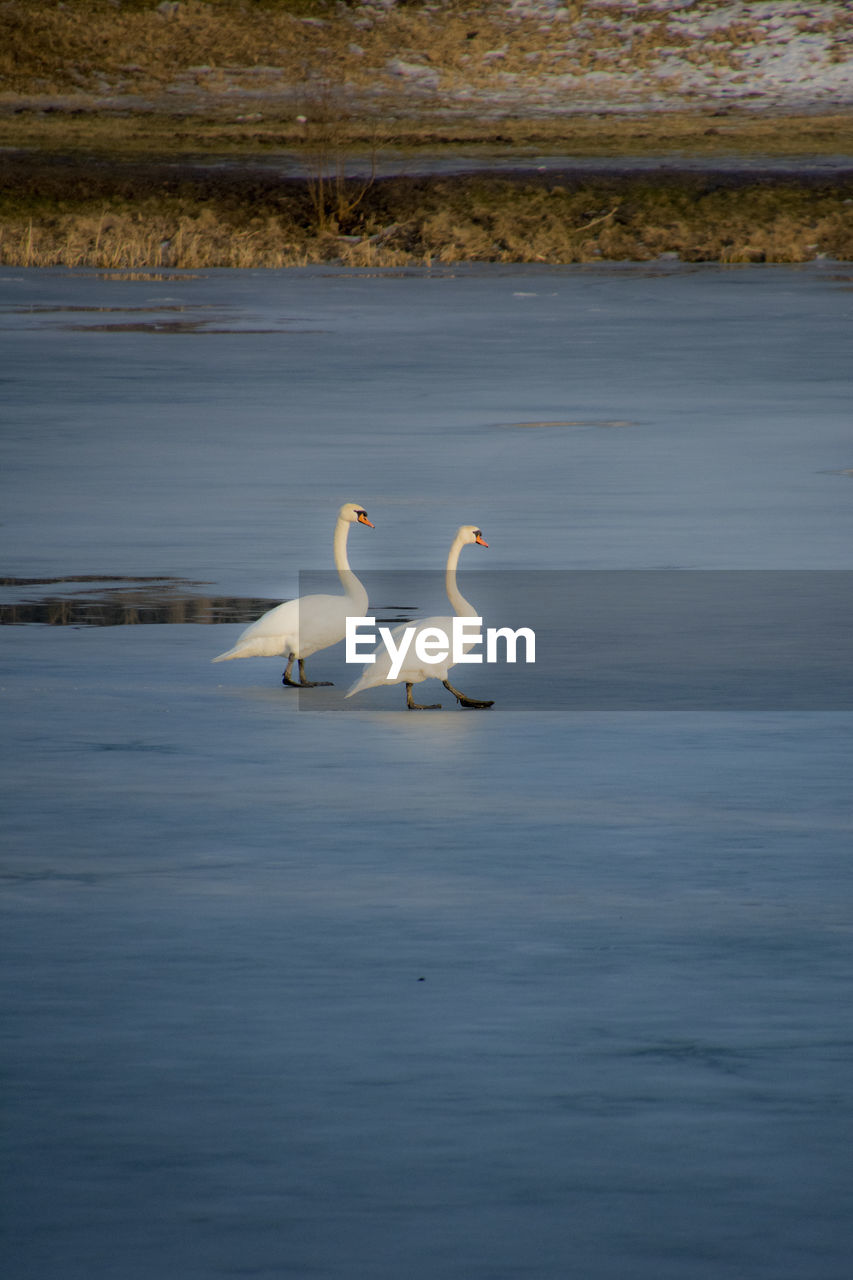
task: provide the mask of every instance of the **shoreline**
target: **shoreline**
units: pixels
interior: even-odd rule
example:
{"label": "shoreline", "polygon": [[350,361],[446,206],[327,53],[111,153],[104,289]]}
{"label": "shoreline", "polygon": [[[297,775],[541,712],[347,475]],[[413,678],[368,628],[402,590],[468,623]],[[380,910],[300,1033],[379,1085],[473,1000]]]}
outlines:
{"label": "shoreline", "polygon": [[[300,266],[323,263],[382,268],[460,262],[535,262],[652,261],[663,255],[689,262],[804,262],[824,257],[853,261],[853,111],[845,93],[830,99],[847,58],[840,10],[828,5],[790,67],[776,56],[792,48],[778,22],[732,25],[725,8],[704,0],[689,14],[657,11],[652,4],[617,17],[606,4],[594,4],[580,24],[538,0],[524,17],[501,3],[479,9],[476,23],[460,8],[440,23],[430,7],[336,9],[312,19],[278,5],[261,16],[227,0],[215,10],[196,1],[122,12],[99,0],[39,1],[40,24],[18,5],[17,61],[7,62],[0,95],[0,263],[113,269]],[[800,38],[801,15],[788,5],[793,40]],[[707,22],[717,43],[705,41]]]}
{"label": "shoreline", "polygon": [[[795,168],[783,159],[692,157],[685,165],[676,154],[641,159],[614,155],[572,163],[559,156],[542,157],[504,154],[478,170],[476,155],[459,158],[460,169],[432,173],[358,174],[350,151],[320,156],[174,155],[150,159],[24,150],[0,151],[0,263],[7,266],[85,266],[111,269],[300,266],[337,261],[349,266],[393,267],[456,262],[532,262],[651,261],[663,255],[689,262],[804,262],[820,258],[853,261],[853,164],[834,156],[831,165]],[[304,176],[280,170],[305,165]]]}
{"label": "shoreline", "polygon": [[301,121],[274,109],[244,113],[233,102],[227,110],[208,111],[92,109],[75,101],[29,107],[16,100],[0,104],[0,151],[29,150],[38,153],[76,153],[87,157],[158,159],[215,154],[259,159],[280,151],[308,157],[319,150],[346,157],[359,152],[381,156],[390,150],[412,155],[444,153],[455,148],[571,154],[586,158],[663,156],[682,151],[697,159],[730,155],[779,157],[792,156],[853,156],[853,110],[770,111],[713,103],[701,108],[675,105],[671,110],[623,113],[615,109],[530,119],[516,116],[474,120],[436,120],[425,113],[380,120],[337,114]]}

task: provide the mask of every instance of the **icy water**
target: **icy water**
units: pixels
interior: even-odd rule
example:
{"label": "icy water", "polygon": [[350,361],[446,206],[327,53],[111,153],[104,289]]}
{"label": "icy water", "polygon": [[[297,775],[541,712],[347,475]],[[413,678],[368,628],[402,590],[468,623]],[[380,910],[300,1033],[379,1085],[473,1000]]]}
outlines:
{"label": "icy water", "polygon": [[[837,180],[850,172],[851,162],[847,154],[819,156],[793,153],[781,157],[732,153],[706,156],[674,151],[644,157],[624,156],[602,158],[558,153],[537,153],[534,149],[512,150],[504,146],[494,151],[482,146],[445,146],[440,154],[383,148],[379,153],[347,154],[346,177],[412,177],[424,175],[509,174],[518,177],[544,172],[569,180],[597,175],[652,173],[658,176],[668,173],[701,173],[740,174],[754,178],[773,175],[825,176]],[[290,178],[304,178],[312,172],[303,155],[292,152],[278,152],[252,162],[252,171],[269,172]],[[246,161],[224,155],[212,160],[208,157],[190,163],[184,158],[170,166],[184,173],[195,168],[205,173],[214,168],[224,172],[246,170]]]}
{"label": "icy water", "polygon": [[[346,676],[339,647],[308,659],[309,676],[336,679],[319,712],[281,684],[279,660],[210,663],[267,604],[295,595],[301,571],[329,568],[334,514],[344,500],[362,502],[377,527],[351,529],[350,561],[362,575],[441,567],[457,525],[477,522],[490,547],[464,549],[459,584],[467,571],[633,571],[832,571],[853,569],[853,449],[849,381],[853,270],[845,266],[715,268],[662,263],[645,266],[146,274],[4,271],[0,275],[3,485],[2,669],[5,835],[2,951],[6,1235],[4,1274],[11,1280],[200,1280],[236,1276],[388,1280],[846,1280],[853,1243],[851,1191],[851,778],[853,714],[848,710],[598,711],[515,705],[486,670],[462,687],[496,699],[492,711],[445,710],[407,714],[400,687],[340,707]],[[371,602],[392,619],[421,602],[383,597]]]}

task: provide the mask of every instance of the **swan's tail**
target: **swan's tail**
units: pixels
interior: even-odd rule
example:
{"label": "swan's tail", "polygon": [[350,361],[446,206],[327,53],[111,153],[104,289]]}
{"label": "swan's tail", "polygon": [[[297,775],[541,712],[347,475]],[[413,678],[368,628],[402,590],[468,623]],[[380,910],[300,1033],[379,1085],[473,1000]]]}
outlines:
{"label": "swan's tail", "polygon": [[243,656],[238,645],[211,659],[212,663],[216,663],[237,658]]}

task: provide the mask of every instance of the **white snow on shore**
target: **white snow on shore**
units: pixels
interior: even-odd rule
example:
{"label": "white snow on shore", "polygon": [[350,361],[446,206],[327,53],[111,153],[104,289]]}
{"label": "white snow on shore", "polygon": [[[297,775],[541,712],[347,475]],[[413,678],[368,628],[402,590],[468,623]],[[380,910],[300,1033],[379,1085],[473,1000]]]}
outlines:
{"label": "white snow on shore", "polygon": [[[516,17],[538,17],[551,24],[555,42],[550,57],[555,70],[548,72],[533,66],[526,74],[511,74],[496,64],[494,81],[485,88],[468,88],[464,97],[524,111],[557,113],[610,107],[663,109],[711,99],[750,105],[800,109],[850,106],[853,100],[853,8],[843,3],[803,3],[799,0],[751,3],[745,0],[722,6],[710,0],[662,0],[649,4],[602,0],[587,6],[582,20],[572,24],[568,10],[547,0],[511,0],[506,9]],[[606,70],[583,71],[581,63],[596,35],[607,26],[619,40],[602,60],[609,63]],[[655,27],[656,44],[649,49],[650,21]]]}

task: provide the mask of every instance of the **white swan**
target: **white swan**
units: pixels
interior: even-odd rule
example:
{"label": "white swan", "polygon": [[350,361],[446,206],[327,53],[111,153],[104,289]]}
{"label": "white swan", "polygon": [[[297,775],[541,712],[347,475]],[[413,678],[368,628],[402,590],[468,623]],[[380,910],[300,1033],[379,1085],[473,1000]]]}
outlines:
{"label": "white swan", "polygon": [[[233,647],[211,660],[217,662],[241,658],[287,655],[287,664],[281,683],[294,687],[314,687],[333,683],[328,681],[308,681],[305,676],[304,658],[345,638],[347,616],[365,616],[368,604],[368,593],[350,568],[347,557],[347,541],[350,525],[357,522],[374,527],[363,508],[357,503],[346,503],[340,509],[335,527],[333,549],[335,565],[345,590],[346,595],[314,594],[287,601],[270,610],[245,629]],[[290,676],[294,660],[298,661],[300,680],[295,682]]]}
{"label": "white swan", "polygon": [[[487,708],[493,706],[493,701],[482,701],[469,698],[451,685],[447,677],[453,663],[450,655],[445,662],[423,663],[416,655],[415,647],[418,633],[428,628],[439,628],[449,637],[452,629],[452,618],[437,616],[428,618],[419,623],[405,659],[396,677],[388,679],[391,668],[391,658],[384,645],[377,649],[374,662],[366,664],[363,673],[345,696],[350,697],[365,689],[391,683],[406,683],[407,708],[412,710],[425,709],[441,709],[441,704],[416,704],[412,696],[412,686],[430,678],[438,678],[463,706],[471,708]],[[477,611],[462,595],[457,586],[456,569],[463,546],[474,544],[488,547],[479,528],[473,525],[460,526],[451,545],[446,566],[446,592],[458,617],[478,617]],[[406,629],[405,623],[393,631],[397,645]],[[465,645],[465,652],[473,646],[473,642]]]}

